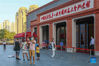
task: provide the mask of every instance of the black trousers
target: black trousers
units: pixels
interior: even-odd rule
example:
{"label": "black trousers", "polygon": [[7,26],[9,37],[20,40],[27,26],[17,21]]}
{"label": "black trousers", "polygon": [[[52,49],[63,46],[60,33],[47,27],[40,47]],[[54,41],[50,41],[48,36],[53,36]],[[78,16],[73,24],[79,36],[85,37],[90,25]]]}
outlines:
{"label": "black trousers", "polygon": [[6,45],[4,43],[4,49],[6,49]]}
{"label": "black trousers", "polygon": [[94,45],[91,45],[90,47],[91,51],[91,55],[94,55]]}
{"label": "black trousers", "polygon": [[16,51],[16,58],[20,56],[19,55],[20,51]]}

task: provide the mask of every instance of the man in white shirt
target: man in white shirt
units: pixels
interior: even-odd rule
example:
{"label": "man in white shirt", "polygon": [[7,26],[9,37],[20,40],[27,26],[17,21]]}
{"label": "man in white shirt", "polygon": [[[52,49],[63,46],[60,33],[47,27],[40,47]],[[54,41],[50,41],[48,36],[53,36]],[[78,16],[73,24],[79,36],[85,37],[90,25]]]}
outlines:
{"label": "man in white shirt", "polygon": [[3,41],[4,49],[6,49],[6,41],[5,40]]}
{"label": "man in white shirt", "polygon": [[56,49],[55,45],[56,47],[55,42],[53,38],[51,43],[52,49],[52,57],[51,55],[52,59],[55,55],[55,51]]}
{"label": "man in white shirt", "polygon": [[90,47],[91,51],[91,55],[94,55],[94,46],[95,42],[94,44],[94,39],[91,35]]}

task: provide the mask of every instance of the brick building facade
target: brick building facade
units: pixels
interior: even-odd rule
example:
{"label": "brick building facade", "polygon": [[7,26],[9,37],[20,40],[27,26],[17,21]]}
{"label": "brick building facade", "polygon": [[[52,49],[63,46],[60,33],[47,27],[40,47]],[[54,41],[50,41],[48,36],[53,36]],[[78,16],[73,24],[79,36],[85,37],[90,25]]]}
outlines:
{"label": "brick building facade", "polygon": [[[30,25],[32,33],[34,31],[38,32],[37,33],[37,34],[39,41],[38,41],[41,45],[43,41],[48,40],[50,42],[54,37],[54,39],[56,43],[57,47],[60,47],[60,42],[63,42],[63,48],[68,52],[88,52],[86,53],[90,52],[86,49],[90,49],[90,41],[91,36],[94,36],[95,42],[95,54],[98,55],[99,55],[99,39],[98,41],[99,34],[98,36],[99,32],[99,6],[98,8],[99,1],[97,0],[70,0],[53,8],[51,8],[42,12],[41,12],[37,14],[36,13],[37,17],[37,18],[33,20],[31,20]],[[28,14],[27,16],[38,10],[38,9]],[[50,5],[50,3],[44,6],[42,7],[45,7],[49,5]],[[54,0],[56,1],[52,1],[55,2],[59,0]],[[75,48],[77,49],[74,49]],[[79,49],[80,48],[82,49]],[[84,49],[86,50],[83,50]]]}

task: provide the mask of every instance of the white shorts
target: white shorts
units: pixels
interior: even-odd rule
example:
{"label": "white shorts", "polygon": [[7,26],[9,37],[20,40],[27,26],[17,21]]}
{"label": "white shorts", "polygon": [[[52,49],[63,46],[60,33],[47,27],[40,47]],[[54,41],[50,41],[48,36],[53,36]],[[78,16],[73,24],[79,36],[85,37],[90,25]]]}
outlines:
{"label": "white shorts", "polygon": [[22,50],[22,53],[28,53],[28,51],[26,50]]}

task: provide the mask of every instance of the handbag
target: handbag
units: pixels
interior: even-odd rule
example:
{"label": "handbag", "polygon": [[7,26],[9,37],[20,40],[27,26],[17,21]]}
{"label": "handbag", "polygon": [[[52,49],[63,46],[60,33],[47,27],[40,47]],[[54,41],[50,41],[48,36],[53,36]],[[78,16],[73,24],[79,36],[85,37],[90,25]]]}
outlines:
{"label": "handbag", "polygon": [[16,48],[14,46],[13,50],[16,51]]}

